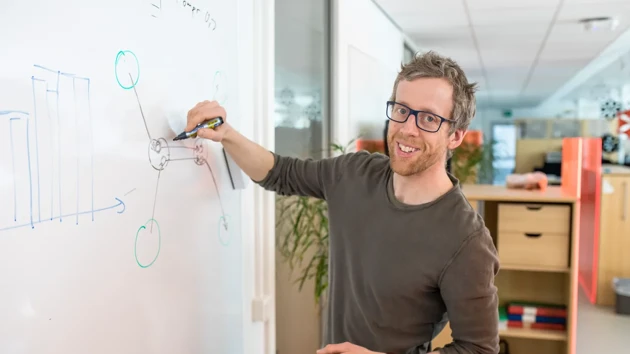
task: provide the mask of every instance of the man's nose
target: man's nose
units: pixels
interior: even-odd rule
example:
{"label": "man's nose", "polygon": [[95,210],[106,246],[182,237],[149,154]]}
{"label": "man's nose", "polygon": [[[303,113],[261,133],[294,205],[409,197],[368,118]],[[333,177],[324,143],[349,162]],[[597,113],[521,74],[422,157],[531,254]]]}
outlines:
{"label": "man's nose", "polygon": [[419,134],[417,125],[416,124],[416,116],[412,114],[410,114],[405,122],[404,122],[402,128],[401,126],[401,131],[407,135],[412,136],[416,136]]}

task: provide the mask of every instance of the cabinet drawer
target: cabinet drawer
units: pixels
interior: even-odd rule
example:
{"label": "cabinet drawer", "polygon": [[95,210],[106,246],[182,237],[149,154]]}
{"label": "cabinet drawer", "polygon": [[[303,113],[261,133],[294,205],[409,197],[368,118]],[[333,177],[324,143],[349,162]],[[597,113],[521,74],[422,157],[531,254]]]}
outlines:
{"label": "cabinet drawer", "polygon": [[566,234],[513,232],[503,231],[498,234],[497,246],[501,264],[521,266],[551,267],[564,268],[569,266],[569,236]]}
{"label": "cabinet drawer", "polygon": [[505,232],[526,233],[538,233],[564,235],[568,237],[570,232],[570,206],[566,205],[544,204],[517,204],[501,203],[498,207],[498,229],[499,233]]}

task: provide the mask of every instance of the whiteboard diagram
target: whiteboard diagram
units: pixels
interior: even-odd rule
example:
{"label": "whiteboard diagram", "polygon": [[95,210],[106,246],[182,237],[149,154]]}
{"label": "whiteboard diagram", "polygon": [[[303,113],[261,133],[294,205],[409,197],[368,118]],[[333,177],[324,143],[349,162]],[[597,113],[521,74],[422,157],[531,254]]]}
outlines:
{"label": "whiteboard diagram", "polygon": [[[1,121],[9,133],[8,140],[11,159],[13,191],[13,214],[2,218],[0,232],[27,227],[34,229],[36,225],[47,222],[69,220],[78,225],[83,218],[94,222],[96,213],[109,211],[121,214],[127,209],[123,200],[115,196],[110,205],[96,206],[94,200],[94,158],[92,142],[93,137],[89,78],[74,74],[51,69],[40,65],[34,65],[35,74],[31,78],[32,97],[33,103],[32,112],[21,110],[0,110]],[[116,82],[123,89],[133,91],[148,138],[148,161],[153,169],[157,171],[153,206],[149,219],[136,230],[134,245],[134,256],[139,267],[146,268],[155,263],[160,253],[161,233],[159,224],[155,217],[160,178],[162,173],[170,163],[189,161],[207,169],[212,179],[221,209],[218,237],[221,244],[227,246],[229,242],[229,216],[225,212],[214,173],[208,161],[207,150],[202,139],[196,139],[193,146],[170,143],[163,137],[153,137],[148,127],[147,122],[136,87],[140,76],[140,67],[138,59],[132,51],[118,51],[115,61]],[[141,262],[138,257],[138,236],[145,230],[156,233],[158,245],[155,255],[149,262]],[[224,90],[226,76],[217,70],[213,79],[213,98],[222,103],[228,98]],[[72,179],[65,178],[72,169],[76,177]],[[74,139],[72,144],[61,143]],[[69,204],[71,199],[76,203]]]}
{"label": "whiteboard diagram", "polygon": [[253,129],[250,79],[254,73],[253,43],[252,3],[211,0],[109,0],[105,6],[90,6],[78,0],[0,2],[0,32],[15,35],[0,37],[0,210],[0,315],[0,353],[34,354],[247,353],[249,314],[254,277],[249,254],[252,228],[249,220],[256,212],[248,189],[234,187],[234,171],[220,144],[204,140],[172,140],[184,127],[187,110],[203,100],[218,100],[230,115],[230,124],[246,133]]}
{"label": "whiteboard diagram", "polygon": [[[122,50],[117,53],[115,61],[115,69],[116,81],[121,88],[127,90],[133,90],[137,103],[140,116],[144,124],[148,140],[148,159],[152,168],[157,171],[156,184],[151,215],[149,219],[139,227],[136,233],[134,245],[134,254],[136,262],[141,268],[147,268],[154,264],[159,255],[161,247],[161,230],[158,222],[155,218],[155,213],[161,174],[171,162],[178,163],[182,161],[193,162],[199,166],[206,167],[212,179],[221,210],[219,221],[218,237],[222,244],[227,245],[225,235],[228,231],[228,218],[225,212],[217,182],[213,171],[208,161],[207,150],[202,139],[198,138],[194,141],[194,146],[189,146],[182,144],[170,143],[163,137],[153,137],[148,127],[147,122],[136,86],[140,78],[140,66],[138,58],[132,51]],[[158,246],[155,252],[155,256],[148,262],[141,261],[138,256],[138,236],[147,229],[157,239]],[[220,95],[221,100],[226,98],[221,94],[220,83],[224,76],[217,72],[214,78],[214,96]]]}
{"label": "whiteboard diagram", "polygon": [[[112,196],[112,204],[99,206],[95,205],[94,192],[94,162],[92,140],[92,123],[90,97],[90,78],[47,68],[40,65],[33,65],[34,74],[31,78],[32,110],[0,110],[1,131],[8,131],[10,135],[1,139],[8,141],[8,146],[4,146],[10,153],[2,156],[10,156],[11,176],[13,191],[13,215],[1,215],[0,232],[27,227],[35,229],[37,225],[47,222],[71,222],[77,225],[84,220],[95,221],[97,212],[113,212],[121,214],[125,211],[126,205],[119,197]],[[67,171],[73,171],[73,178],[65,178]]]}

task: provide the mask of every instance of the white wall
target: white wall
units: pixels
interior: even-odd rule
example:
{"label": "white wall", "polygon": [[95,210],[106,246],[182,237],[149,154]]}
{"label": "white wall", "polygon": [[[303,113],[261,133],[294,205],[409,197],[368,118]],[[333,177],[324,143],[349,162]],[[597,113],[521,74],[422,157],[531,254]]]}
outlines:
{"label": "white wall", "polygon": [[368,0],[345,0],[333,2],[333,98],[332,142],[344,144],[357,137],[362,130],[376,138],[381,138],[386,118],[385,114],[386,102],[389,97],[396,75],[403,60],[403,52],[404,36],[373,2]]}

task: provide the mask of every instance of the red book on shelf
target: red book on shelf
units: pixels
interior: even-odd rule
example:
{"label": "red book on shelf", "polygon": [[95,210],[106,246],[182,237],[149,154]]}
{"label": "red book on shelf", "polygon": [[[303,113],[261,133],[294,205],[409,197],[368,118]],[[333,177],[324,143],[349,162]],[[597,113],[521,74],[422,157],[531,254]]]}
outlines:
{"label": "red book on shelf", "polygon": [[566,326],[564,324],[544,323],[524,323],[520,321],[508,321],[507,325],[509,329],[510,328],[525,328],[545,330],[566,330]]}
{"label": "red book on shelf", "polygon": [[519,315],[526,315],[546,317],[560,317],[567,318],[567,312],[566,308],[541,305],[529,305],[516,303],[509,305],[507,310],[508,314]]}

